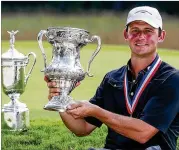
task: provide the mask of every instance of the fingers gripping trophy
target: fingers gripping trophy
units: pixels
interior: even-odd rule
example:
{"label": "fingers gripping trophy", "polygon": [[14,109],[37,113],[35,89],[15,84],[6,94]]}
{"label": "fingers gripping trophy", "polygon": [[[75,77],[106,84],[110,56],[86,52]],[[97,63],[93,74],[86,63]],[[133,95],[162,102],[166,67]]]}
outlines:
{"label": "fingers gripping trophy", "polygon": [[[90,74],[90,66],[93,60],[100,50],[101,46],[101,41],[100,37],[95,35],[90,38],[89,37],[89,32],[83,29],[68,27],[50,27],[46,30],[41,30],[38,35],[38,40],[39,46],[43,55],[44,61],[44,67],[45,67],[43,71],[45,75],[49,80],[57,82],[57,86],[55,86],[60,88],[60,94],[61,95],[52,97],[52,98],[44,107],[44,109],[49,110],[64,112],[65,111],[68,104],[73,103],[74,103],[74,100],[69,95],[71,92],[75,87],[76,83],[82,81],[85,77],[86,75],[90,77],[94,76]],[[98,45],[96,49],[93,53],[88,63],[87,69],[86,73],[83,69],[80,63],[80,50],[81,48],[89,43],[94,42],[92,41],[97,40]],[[52,46],[53,47],[52,52],[52,59],[48,66],[47,61],[44,49],[42,43],[42,39],[43,35],[45,35],[48,41]]]}
{"label": "fingers gripping trophy", "polygon": [[[1,55],[1,69],[2,85],[4,93],[12,100],[7,104],[4,104],[3,108],[2,109],[3,115],[2,117],[4,121],[5,125],[4,129],[9,129],[13,131],[26,130],[29,125],[29,110],[26,105],[25,103],[21,103],[19,100],[20,95],[25,91],[25,88],[28,80],[36,62],[36,57],[35,53],[31,52],[27,54],[27,56],[23,55],[23,54],[18,52],[14,47],[15,39],[15,35],[16,35],[18,31],[10,31],[12,32],[7,31],[10,35],[10,49],[6,52]],[[25,68],[28,64],[29,62],[29,58],[31,55],[35,58],[34,59],[32,66],[27,75],[25,73]]]}

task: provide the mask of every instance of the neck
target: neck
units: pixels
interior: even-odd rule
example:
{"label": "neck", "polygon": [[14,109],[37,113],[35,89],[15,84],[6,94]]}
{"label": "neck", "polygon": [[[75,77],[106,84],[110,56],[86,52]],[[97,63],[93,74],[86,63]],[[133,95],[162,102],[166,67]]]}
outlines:
{"label": "neck", "polygon": [[131,58],[131,62],[132,68],[135,76],[136,78],[138,74],[141,70],[145,69],[148,65],[150,65],[155,58],[157,54],[155,53],[150,55],[149,55],[145,57],[146,56],[142,57],[139,57],[135,55],[134,57],[132,53]]}

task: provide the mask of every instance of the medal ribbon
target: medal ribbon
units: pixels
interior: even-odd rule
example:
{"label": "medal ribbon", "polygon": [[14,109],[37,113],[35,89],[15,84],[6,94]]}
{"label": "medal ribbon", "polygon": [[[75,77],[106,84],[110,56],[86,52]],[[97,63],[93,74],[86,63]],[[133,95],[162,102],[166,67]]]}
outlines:
{"label": "medal ribbon", "polygon": [[126,71],[124,78],[124,92],[126,104],[127,109],[129,114],[132,115],[138,103],[140,97],[143,92],[149,83],[150,81],[157,71],[162,62],[159,56],[157,55],[154,61],[151,65],[151,66],[143,77],[141,81],[140,82],[139,86],[138,86],[132,99],[132,102],[129,96],[128,89],[128,83],[127,72],[127,68]]}

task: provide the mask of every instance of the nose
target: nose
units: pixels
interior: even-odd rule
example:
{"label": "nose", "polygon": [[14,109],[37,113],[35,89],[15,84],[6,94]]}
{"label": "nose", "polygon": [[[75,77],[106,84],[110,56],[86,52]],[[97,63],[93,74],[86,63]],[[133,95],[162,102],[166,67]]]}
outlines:
{"label": "nose", "polygon": [[139,39],[145,39],[146,36],[145,35],[143,32],[140,32],[139,35]]}

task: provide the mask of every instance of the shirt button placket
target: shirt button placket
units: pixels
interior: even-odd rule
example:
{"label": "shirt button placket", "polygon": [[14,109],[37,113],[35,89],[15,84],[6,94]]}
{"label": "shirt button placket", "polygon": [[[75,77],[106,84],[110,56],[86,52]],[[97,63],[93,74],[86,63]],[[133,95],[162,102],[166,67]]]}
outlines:
{"label": "shirt button placket", "polygon": [[129,94],[132,96],[135,94],[132,92]]}

